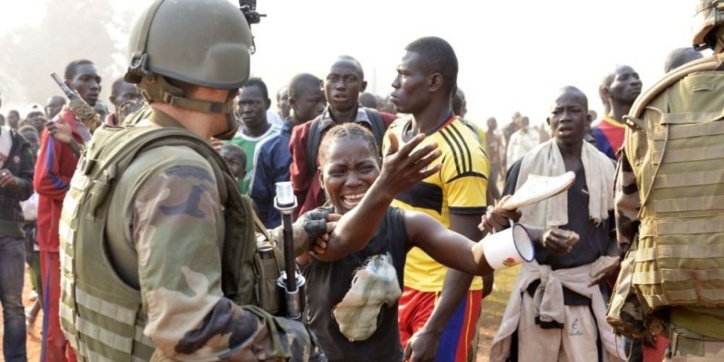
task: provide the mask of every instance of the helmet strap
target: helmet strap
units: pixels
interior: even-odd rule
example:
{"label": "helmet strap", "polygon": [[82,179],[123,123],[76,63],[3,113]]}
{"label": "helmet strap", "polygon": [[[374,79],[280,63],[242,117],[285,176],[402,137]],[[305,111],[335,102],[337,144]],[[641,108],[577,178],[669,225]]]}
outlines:
{"label": "helmet strap", "polygon": [[221,139],[229,139],[233,137],[239,127],[239,123],[234,113],[234,98],[232,97],[224,103],[207,101],[185,97],[184,90],[171,84],[162,76],[158,75],[143,76],[143,78],[139,86],[142,97],[150,104],[154,102],[165,103],[177,108],[207,113],[223,113],[227,115],[228,127],[227,131],[214,137]]}
{"label": "helmet strap", "polygon": [[230,99],[223,103],[207,101],[185,97],[184,91],[180,88],[172,85],[162,76],[158,75],[146,76],[140,84],[141,94],[148,103],[157,102],[166,103],[178,108],[207,113],[231,113],[233,110],[233,99]]}

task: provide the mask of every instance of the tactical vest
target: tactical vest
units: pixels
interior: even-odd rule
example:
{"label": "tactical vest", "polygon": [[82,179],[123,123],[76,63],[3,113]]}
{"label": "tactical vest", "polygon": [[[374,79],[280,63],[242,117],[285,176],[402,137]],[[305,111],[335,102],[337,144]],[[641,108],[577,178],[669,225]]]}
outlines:
{"label": "tactical vest", "polygon": [[[256,252],[255,224],[259,225],[248,200],[239,193],[224,161],[205,141],[185,130],[173,127],[103,127],[97,130],[71,181],[69,190],[64,201],[59,230],[61,243],[61,300],[60,313],[62,330],[81,360],[102,361],[148,361],[154,350],[154,344],[142,333],[145,324],[140,291],[123,282],[115,272],[107,257],[106,241],[107,219],[110,197],[119,186],[116,181],[134,159],[144,151],[160,146],[187,146],[208,160],[214,172],[224,210],[225,233],[222,240],[218,240],[222,264],[222,289],[225,296],[240,305],[258,305],[257,274],[254,270],[254,259],[260,258]],[[126,179],[134,180],[142,175],[125,175]],[[143,170],[149,167],[134,167],[135,170]]]}
{"label": "tactical vest", "polygon": [[722,66],[724,55],[717,55],[693,62],[671,73],[636,101],[627,120],[625,151],[635,174],[641,206],[639,216],[641,221],[634,267],[633,281],[645,309],[657,309],[668,306],[724,307],[724,73]]}

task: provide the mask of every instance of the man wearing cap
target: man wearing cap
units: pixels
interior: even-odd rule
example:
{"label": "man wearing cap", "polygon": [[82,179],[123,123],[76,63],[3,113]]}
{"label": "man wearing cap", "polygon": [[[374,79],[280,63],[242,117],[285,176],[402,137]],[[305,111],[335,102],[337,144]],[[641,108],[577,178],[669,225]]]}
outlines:
{"label": "man wearing cap", "polygon": [[26,116],[23,122],[24,124],[28,124],[34,127],[40,135],[47,121],[44,109],[41,105],[36,103],[31,105],[26,112]]}

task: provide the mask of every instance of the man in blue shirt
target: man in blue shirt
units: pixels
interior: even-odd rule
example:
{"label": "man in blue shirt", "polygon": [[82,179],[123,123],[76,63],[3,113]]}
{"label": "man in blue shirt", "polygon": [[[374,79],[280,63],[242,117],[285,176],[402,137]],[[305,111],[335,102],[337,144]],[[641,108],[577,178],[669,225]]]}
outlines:
{"label": "man in blue shirt", "polygon": [[321,80],[315,76],[307,73],[302,73],[293,77],[288,87],[289,101],[291,109],[290,116],[285,120],[280,134],[264,140],[258,147],[255,162],[255,169],[251,187],[250,196],[256,205],[259,217],[264,223],[267,228],[275,228],[281,224],[281,216],[275,208],[273,202],[275,195],[275,182],[290,181],[290,167],[292,159],[289,149],[289,143],[293,128],[313,119],[322,113],[326,103],[321,88]]}

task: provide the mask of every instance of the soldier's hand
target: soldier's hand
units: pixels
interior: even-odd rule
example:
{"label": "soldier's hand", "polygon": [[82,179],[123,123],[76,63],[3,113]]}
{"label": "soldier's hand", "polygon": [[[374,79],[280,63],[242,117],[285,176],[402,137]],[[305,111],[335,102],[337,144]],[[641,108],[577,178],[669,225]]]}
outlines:
{"label": "soldier's hand", "polygon": [[309,240],[313,240],[325,233],[326,233],[326,225],[327,219],[330,214],[329,212],[323,209],[314,209],[316,210],[309,211],[299,216],[299,217],[296,223],[299,223],[303,228],[307,235]]}
{"label": "soldier's hand", "polygon": [[314,255],[323,255],[325,254],[331,232],[333,231],[337,224],[337,222],[342,216],[338,214],[329,214],[326,223],[326,232],[318,237],[311,241],[309,248],[310,252]]}
{"label": "soldier's hand", "polygon": [[333,230],[337,222],[342,216],[337,214],[332,214],[325,210],[321,209],[316,209],[300,216],[296,223],[301,226],[304,231],[306,238],[305,242],[309,244],[308,248],[311,252],[323,255],[326,249],[326,243],[329,239],[329,233]]}

